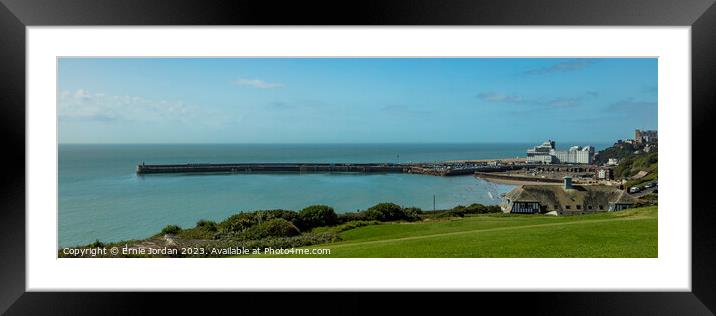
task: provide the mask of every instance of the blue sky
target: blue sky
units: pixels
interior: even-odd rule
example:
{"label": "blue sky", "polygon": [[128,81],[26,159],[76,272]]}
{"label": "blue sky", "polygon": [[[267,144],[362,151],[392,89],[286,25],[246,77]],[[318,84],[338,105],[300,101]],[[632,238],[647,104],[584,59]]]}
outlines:
{"label": "blue sky", "polygon": [[58,63],[58,93],[59,137],[61,143],[292,143],[481,142],[539,142],[549,138],[562,142],[610,142],[632,136],[634,128],[657,129],[657,58],[580,59],[534,58],[257,58],[198,59],[174,58],[61,58]]}

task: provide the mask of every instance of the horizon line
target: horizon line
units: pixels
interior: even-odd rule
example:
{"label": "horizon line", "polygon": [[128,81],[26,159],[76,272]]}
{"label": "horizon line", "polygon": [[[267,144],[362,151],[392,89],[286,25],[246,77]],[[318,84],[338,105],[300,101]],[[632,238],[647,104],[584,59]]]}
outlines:
{"label": "horizon line", "polygon": [[[460,144],[532,144],[530,143],[540,144],[546,140],[538,141],[476,141],[472,142],[468,141],[454,142],[415,142],[411,141],[399,142],[57,142],[57,145],[325,145],[350,145],[373,144]],[[612,143],[616,143],[616,140],[606,141],[566,141],[554,141],[559,144],[567,143],[572,144],[584,144],[595,143],[599,144]]]}

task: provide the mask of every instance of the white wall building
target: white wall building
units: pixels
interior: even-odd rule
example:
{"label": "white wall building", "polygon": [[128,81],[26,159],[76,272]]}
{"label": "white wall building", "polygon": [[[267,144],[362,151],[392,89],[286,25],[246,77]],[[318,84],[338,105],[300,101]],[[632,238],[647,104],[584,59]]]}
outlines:
{"label": "white wall building", "polygon": [[568,149],[570,150],[555,150],[555,141],[547,140],[543,144],[534,147],[527,150],[527,161],[530,163],[541,163],[545,164],[556,163],[565,163],[588,164],[592,164],[595,150],[593,146],[586,146],[582,147],[578,146],[573,146]]}
{"label": "white wall building", "polygon": [[552,163],[553,158],[552,157],[551,152],[555,150],[555,142],[551,140],[548,140],[540,145],[527,149],[527,159],[528,163],[540,163],[547,164]]}

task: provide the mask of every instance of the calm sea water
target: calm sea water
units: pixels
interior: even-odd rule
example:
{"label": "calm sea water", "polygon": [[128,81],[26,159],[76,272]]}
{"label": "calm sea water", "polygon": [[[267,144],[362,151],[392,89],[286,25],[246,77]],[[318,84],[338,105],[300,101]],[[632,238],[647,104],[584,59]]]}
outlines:
{"label": "calm sea water", "polygon": [[366,208],[381,202],[393,202],[401,205],[432,209],[435,194],[437,208],[446,208],[473,203],[498,204],[499,194],[511,190],[512,186],[492,184],[471,176],[449,177],[403,174],[234,174],[200,175],[135,175],[136,164],[247,162],[415,162],[447,160],[500,158],[523,156],[526,148],[535,144],[371,144],[349,145],[342,144],[300,145],[257,144],[169,145],[86,145],[64,144],[59,146],[59,247],[85,244],[95,240],[110,241],[145,238],[169,224],[191,227],[200,219],[220,220],[240,211],[280,208],[298,210],[311,204],[324,204],[332,206],[339,212],[353,211]]}

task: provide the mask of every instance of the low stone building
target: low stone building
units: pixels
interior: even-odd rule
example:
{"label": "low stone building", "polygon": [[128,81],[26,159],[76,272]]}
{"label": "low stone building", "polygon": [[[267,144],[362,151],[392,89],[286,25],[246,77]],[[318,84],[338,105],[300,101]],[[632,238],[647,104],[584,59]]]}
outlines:
{"label": "low stone building", "polygon": [[572,185],[571,177],[564,177],[564,183],[560,185],[523,185],[511,191],[504,195],[501,207],[504,213],[537,214],[555,212],[559,215],[576,215],[600,212],[619,211],[633,206],[636,200],[623,190],[614,187],[602,185]]}

